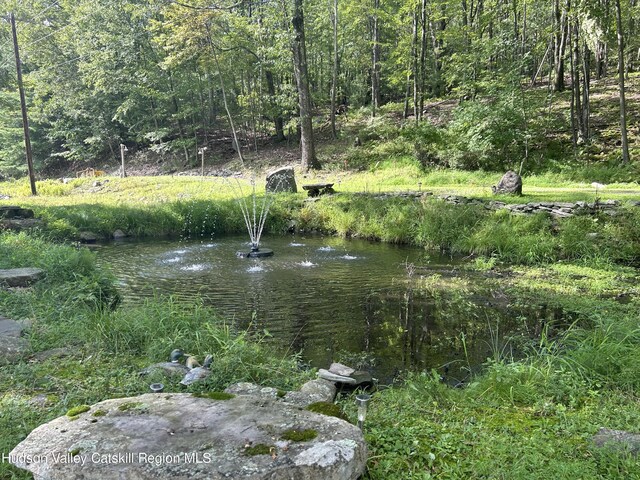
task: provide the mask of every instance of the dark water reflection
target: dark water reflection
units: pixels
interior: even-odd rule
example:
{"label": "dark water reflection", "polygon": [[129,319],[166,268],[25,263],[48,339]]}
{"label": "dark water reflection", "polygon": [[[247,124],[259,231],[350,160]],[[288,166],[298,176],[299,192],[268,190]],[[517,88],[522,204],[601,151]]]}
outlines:
{"label": "dark water reflection", "polygon": [[[379,379],[388,380],[396,373],[404,369],[447,368],[450,379],[462,379],[468,369],[499,353],[511,354],[519,341],[511,339],[505,348],[504,335],[515,335],[520,339],[536,333],[543,324],[558,317],[560,312],[514,305],[488,291],[479,293],[470,299],[446,288],[442,289],[424,288],[423,272],[409,276],[406,264],[425,263],[424,252],[418,249],[334,238],[271,237],[262,242],[277,253],[268,259],[237,258],[235,252],[247,247],[246,237],[223,237],[204,242],[165,241],[112,243],[98,249],[99,261],[110,266],[119,279],[127,302],[134,302],[155,293],[178,294],[186,298],[200,297],[241,329],[268,330],[275,345],[293,352],[301,352],[303,358],[313,366],[325,367],[335,358],[372,367]],[[449,258],[431,258],[429,265],[444,272],[454,268]]]}

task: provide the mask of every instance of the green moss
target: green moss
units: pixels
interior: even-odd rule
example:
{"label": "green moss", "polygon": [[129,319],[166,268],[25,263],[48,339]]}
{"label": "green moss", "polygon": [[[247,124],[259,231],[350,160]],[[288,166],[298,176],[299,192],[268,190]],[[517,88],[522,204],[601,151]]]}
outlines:
{"label": "green moss", "polygon": [[141,410],[144,405],[142,402],[126,402],[118,406],[118,410],[123,411],[128,411],[136,409],[137,410]]}
{"label": "green moss", "polygon": [[206,398],[214,400],[229,400],[236,397],[235,395],[224,392],[216,391],[210,391],[212,392],[194,393],[193,396],[199,398]]}
{"label": "green moss", "polygon": [[92,416],[96,417],[100,417],[105,416],[108,412],[105,410],[104,410],[99,409],[94,412],[93,412]]}
{"label": "green moss", "polygon": [[278,389],[277,392],[277,397],[280,398],[284,398],[287,393],[287,391]]}
{"label": "green moss", "polygon": [[72,455],[70,456],[75,456],[79,454],[81,450],[80,448],[75,448],[71,450],[68,452]]}
{"label": "green moss", "polygon": [[86,405],[79,405],[68,410],[66,414],[69,417],[77,417],[77,416],[90,410],[90,406]]}
{"label": "green moss", "polygon": [[342,419],[343,420],[348,421],[348,419],[340,406],[334,403],[330,402],[316,402],[311,404],[306,407],[306,410],[317,413]]}
{"label": "green moss", "polygon": [[245,447],[244,454],[248,456],[265,455],[270,455],[273,447],[265,444],[257,444],[250,447]]}
{"label": "green moss", "polygon": [[297,442],[301,442],[313,440],[317,437],[318,433],[316,430],[312,429],[299,430],[297,429],[290,429],[283,432],[281,436],[282,439]]}

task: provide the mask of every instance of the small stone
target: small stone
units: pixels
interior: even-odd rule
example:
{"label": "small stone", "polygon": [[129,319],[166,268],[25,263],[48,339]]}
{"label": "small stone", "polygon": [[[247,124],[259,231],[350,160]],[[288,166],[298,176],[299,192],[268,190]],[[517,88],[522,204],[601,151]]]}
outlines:
{"label": "small stone", "polygon": [[356,371],[354,369],[343,364],[334,362],[335,363],[332,363],[329,369],[329,372],[339,375],[345,376],[349,376]]}
{"label": "small stone", "polygon": [[327,370],[323,369],[318,369],[318,376],[323,379],[338,383],[354,385],[357,383],[356,380],[348,376],[336,375]]}
{"label": "small stone", "polygon": [[54,348],[38,352],[32,355],[31,359],[34,361],[42,362],[54,358],[54,359],[67,357],[72,355],[72,353],[69,349],[61,347],[62,348]]}
{"label": "small stone", "polygon": [[78,237],[81,243],[95,243],[98,239],[99,238],[95,233],[88,231],[80,231]]}
{"label": "small stone", "polygon": [[29,325],[24,323],[0,317],[0,365],[10,364],[20,360],[24,355],[28,349],[29,343],[22,335],[24,331]]}
{"label": "small stone", "polygon": [[127,233],[126,235],[122,230],[118,229],[116,230],[115,230],[113,234],[113,238],[116,240],[119,240],[127,237]]}

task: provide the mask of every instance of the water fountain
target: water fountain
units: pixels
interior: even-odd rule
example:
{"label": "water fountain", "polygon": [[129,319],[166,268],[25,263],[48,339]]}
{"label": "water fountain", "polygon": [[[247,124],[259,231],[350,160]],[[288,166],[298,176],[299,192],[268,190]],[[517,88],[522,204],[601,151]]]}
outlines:
{"label": "water fountain", "polygon": [[257,199],[256,190],[255,176],[251,180],[252,190],[252,203],[251,207],[248,205],[239,180],[236,179],[238,193],[237,200],[242,212],[243,218],[249,234],[250,240],[250,251],[239,251],[236,253],[238,257],[249,258],[260,258],[272,256],[274,254],[273,250],[265,248],[260,249],[260,241],[268,212],[274,200],[273,196],[266,191],[260,206]]}

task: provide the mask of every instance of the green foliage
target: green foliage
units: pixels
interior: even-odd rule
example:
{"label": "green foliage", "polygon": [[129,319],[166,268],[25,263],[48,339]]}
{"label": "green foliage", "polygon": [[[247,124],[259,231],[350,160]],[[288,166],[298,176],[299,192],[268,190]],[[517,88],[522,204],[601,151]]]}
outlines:
{"label": "green foliage", "polygon": [[445,154],[450,166],[465,169],[485,169],[489,170],[516,169],[519,162],[524,156],[524,145],[520,140],[525,135],[523,118],[521,109],[515,106],[512,98],[500,98],[493,100],[464,102],[455,109],[452,122],[448,126],[446,133],[446,146]]}

